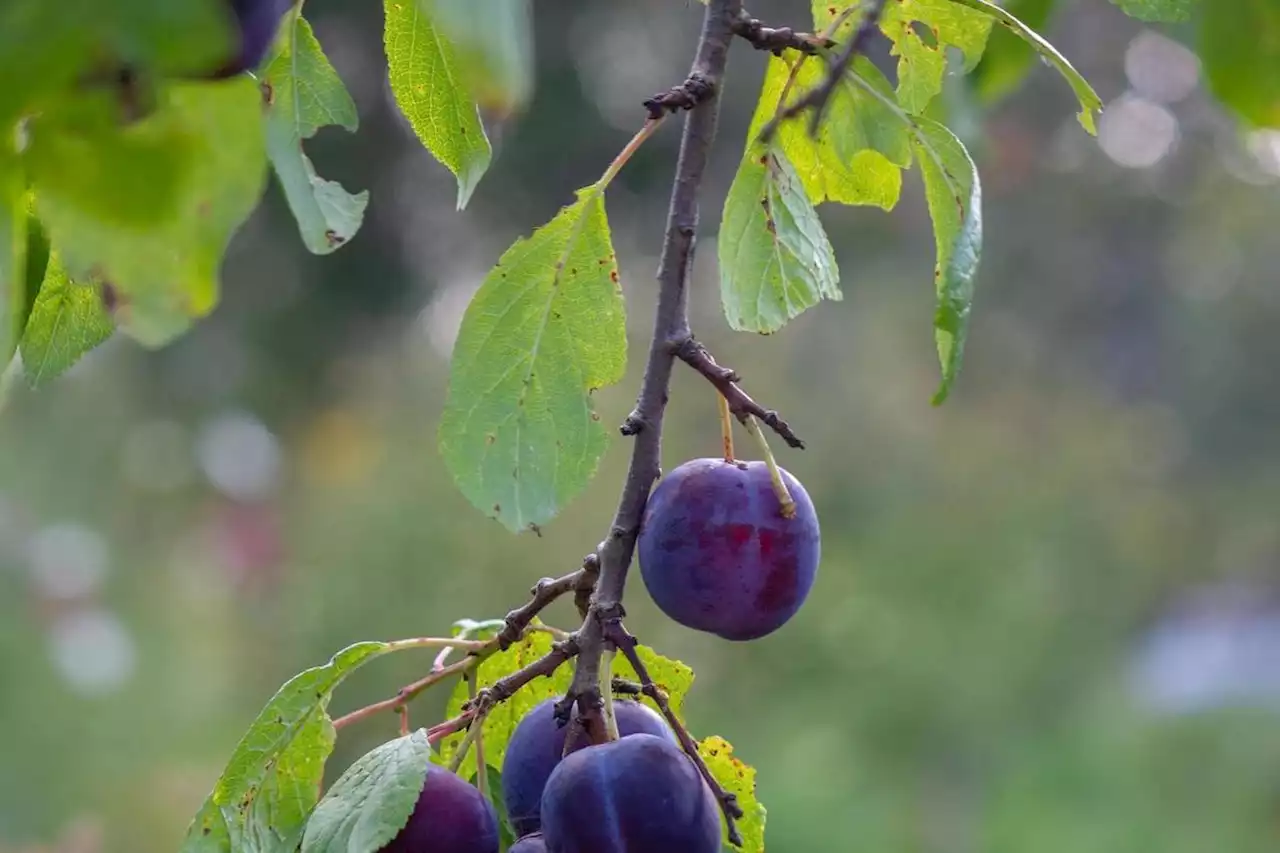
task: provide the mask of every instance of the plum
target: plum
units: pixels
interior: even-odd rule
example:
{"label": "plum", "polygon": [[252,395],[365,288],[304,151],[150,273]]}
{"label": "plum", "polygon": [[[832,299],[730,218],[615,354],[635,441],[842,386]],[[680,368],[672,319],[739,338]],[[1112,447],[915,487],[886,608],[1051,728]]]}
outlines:
{"label": "plum", "polygon": [[509,849],[509,853],[547,853],[547,848],[543,836],[541,832],[536,832],[521,838]]}
{"label": "plum", "polygon": [[210,76],[216,79],[225,78],[256,69],[261,64],[274,41],[282,18],[293,5],[294,0],[223,0],[234,21],[234,32],[237,38],[237,52]]}
{"label": "plum", "polygon": [[806,490],[788,471],[780,471],[795,503],[794,517],[785,518],[765,462],[731,462],[718,457],[690,460],[668,473],[650,494],[638,540],[638,558],[644,583],[656,605],[669,617],[684,626],[735,641],[755,640],[779,629],[800,609],[813,586],[820,558],[820,534],[817,514]]}
{"label": "plum", "polygon": [[[509,740],[502,767],[502,785],[505,805],[515,833],[521,837],[540,828],[539,805],[547,779],[563,757],[569,726],[558,726],[554,714],[555,699],[549,699],[532,708],[521,720]],[[674,742],[675,736],[667,723],[658,713],[642,703],[629,700],[614,701],[614,711],[620,736],[624,737],[644,733],[668,738]]]}
{"label": "plum", "polygon": [[692,761],[669,739],[639,733],[610,743],[587,747],[566,757],[551,774],[541,801],[543,833],[548,853],[718,853],[721,849],[721,823],[717,801]]}
{"label": "plum", "polygon": [[499,853],[499,829],[495,810],[480,791],[447,769],[429,764],[421,792],[406,825],[390,842],[381,849],[380,853]]}

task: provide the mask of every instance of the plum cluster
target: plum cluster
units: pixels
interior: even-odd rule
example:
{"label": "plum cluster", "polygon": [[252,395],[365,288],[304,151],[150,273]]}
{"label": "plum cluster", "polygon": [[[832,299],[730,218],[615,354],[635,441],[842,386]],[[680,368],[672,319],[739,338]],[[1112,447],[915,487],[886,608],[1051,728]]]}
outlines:
{"label": "plum cluster", "polygon": [[554,717],[554,699],[536,706],[522,719],[508,745],[502,772],[505,805],[520,839],[510,853],[717,853],[720,849],[721,827],[717,802],[692,761],[683,752],[667,722],[647,706],[627,700],[614,703],[619,739],[609,743],[578,747],[563,755],[568,727],[560,727]]}
{"label": "plum cluster", "polygon": [[794,502],[794,512],[786,516],[766,463],[729,461],[719,457],[688,461],[667,474],[652,492],[647,505],[638,541],[638,558],[645,585],[657,606],[669,617],[684,626],[735,641],[754,640],[776,631],[797,613],[813,586],[820,558],[820,533],[817,515],[809,495],[795,477],[783,469],[777,469]]}

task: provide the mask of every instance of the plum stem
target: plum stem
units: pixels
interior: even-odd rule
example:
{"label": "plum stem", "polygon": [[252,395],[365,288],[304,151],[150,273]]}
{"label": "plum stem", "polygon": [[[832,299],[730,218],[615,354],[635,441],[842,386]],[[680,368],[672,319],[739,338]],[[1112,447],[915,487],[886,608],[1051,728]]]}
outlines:
{"label": "plum stem", "polygon": [[732,463],[735,459],[734,441],[732,431],[732,415],[728,401],[723,394],[717,393],[718,408],[719,412],[722,436],[724,458],[726,462]]}
{"label": "plum stem", "polygon": [[[465,736],[451,760],[449,768],[450,772],[457,774],[460,767],[471,747],[480,735],[487,712],[476,712],[470,719]],[[480,768],[479,758],[477,758],[478,772]]]}
{"label": "plum stem", "polygon": [[603,715],[606,732],[609,741],[617,741],[620,736],[616,717],[612,684],[612,667],[616,649],[610,648],[603,653],[600,668],[600,684],[602,685]]}
{"label": "plum stem", "polygon": [[775,411],[766,409],[746,393],[739,385],[740,376],[731,368],[718,364],[706,347],[690,335],[674,345],[675,356],[704,377],[718,390],[727,403],[731,413],[745,424],[747,418],[754,416],[776,433],[792,448],[805,449],[804,443],[785,420]]}
{"label": "plum stem", "polygon": [[779,499],[781,515],[785,518],[790,519],[795,517],[796,509],[796,504],[782,476],[781,471],[776,462],[766,437],[753,418],[748,418],[744,423],[749,433],[756,439],[770,473],[770,478],[775,493]]}
{"label": "plum stem", "polygon": [[695,766],[715,796],[725,817],[728,839],[735,846],[741,847],[742,840],[736,826],[736,820],[745,816],[734,794],[724,789],[709,770],[688,730],[671,709],[666,694],[656,686],[643,661],[636,651],[637,639],[626,631],[619,620],[613,619],[604,627],[605,635],[623,654],[636,672],[641,684],[641,692],[653,700],[675,733],[683,749]]}
{"label": "plum stem", "polygon": [[[485,800],[489,799],[488,771],[484,751],[483,726],[473,721],[473,726],[476,730],[474,745],[476,753],[477,775],[477,785]],[[471,671],[465,676],[470,701],[474,702],[477,695],[477,680],[475,671]]]}
{"label": "plum stem", "polygon": [[645,103],[651,117],[686,108],[679,155],[674,178],[657,277],[658,293],[647,360],[635,407],[622,426],[621,433],[635,437],[628,470],[610,531],[596,551],[600,573],[578,636],[580,657],[563,704],[566,715],[572,702],[577,702],[581,724],[590,732],[601,729],[600,665],[605,642],[604,622],[621,616],[625,586],[649,493],[660,472],[662,427],[676,352],[682,343],[692,338],[687,311],[687,289],[695,248],[699,214],[698,198],[719,119],[719,92],[734,34],[732,29],[742,10],[742,0],[708,0],[696,54],[686,82]]}

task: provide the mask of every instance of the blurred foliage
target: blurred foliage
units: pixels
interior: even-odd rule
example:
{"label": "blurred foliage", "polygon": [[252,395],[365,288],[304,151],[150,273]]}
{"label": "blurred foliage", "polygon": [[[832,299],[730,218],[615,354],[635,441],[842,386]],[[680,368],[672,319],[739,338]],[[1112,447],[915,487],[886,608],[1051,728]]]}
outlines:
{"label": "blurred foliage", "polygon": [[[1269,392],[1278,358],[1280,142],[1238,126],[1201,87],[1161,100],[1186,58],[1171,37],[1151,45],[1150,33],[1108,4],[1072,4],[1050,18],[1049,36],[1109,101],[1095,143],[1076,126],[1059,78],[1039,66],[1007,99],[976,113],[970,89],[943,88],[950,119],[971,115],[970,146],[984,178],[987,237],[965,373],[945,408],[932,408],[931,314],[929,222],[917,171],[908,175],[897,211],[834,210],[826,226],[843,272],[845,301],[805,315],[776,336],[731,335],[720,311],[713,233],[700,243],[691,306],[700,338],[806,438],[810,449],[781,457],[820,507],[825,559],[808,605],[782,632],[748,645],[692,634],[664,620],[632,577],[627,623],[643,642],[698,672],[684,711],[698,735],[723,735],[755,770],[772,853],[836,849],[853,853],[1272,852],[1280,840],[1280,740],[1275,693],[1252,702],[1180,711],[1133,674],[1155,624],[1178,623],[1187,594],[1207,585],[1245,585],[1250,608],[1273,611],[1279,585],[1280,401]],[[477,512],[454,487],[434,445],[453,339],[465,301],[503,249],[590,184],[636,129],[642,101],[686,69],[701,8],[678,2],[540,4],[536,18],[538,84],[526,114],[493,127],[493,168],[460,215],[453,176],[427,156],[386,95],[378,5],[311,0],[308,15],[359,109],[361,134],[321,131],[307,146],[322,175],[372,192],[363,230],[334,256],[310,257],[277,190],[232,242],[221,307],[177,343],[151,354],[113,340],[38,394],[15,390],[0,423],[0,851],[172,853],[245,728],[284,680],[357,640],[445,633],[456,619],[501,617],[537,579],[574,568],[607,527],[626,463],[626,442],[612,437],[597,477],[541,535],[512,536]],[[669,128],[646,145],[613,185],[610,209],[633,346],[649,335],[652,281],[678,135]],[[703,215],[720,207],[734,172],[767,58],[736,49]],[[719,448],[715,401],[705,381],[681,371],[675,381],[664,452],[666,467]],[[432,663],[428,651],[370,663],[337,690],[332,709],[341,714],[420,676]],[[329,778],[397,730],[391,714],[342,732]],[[630,409],[641,366],[635,358],[622,382],[595,395],[603,424],[618,424]],[[448,695],[437,691],[413,704],[414,725],[442,720]],[[794,21],[805,11],[780,0],[751,8],[767,21]],[[1184,661],[1188,676],[1231,667],[1231,656]],[[1161,139],[1169,117],[1175,132],[1152,163],[1130,165]],[[568,628],[576,616],[566,602],[545,617]]]}

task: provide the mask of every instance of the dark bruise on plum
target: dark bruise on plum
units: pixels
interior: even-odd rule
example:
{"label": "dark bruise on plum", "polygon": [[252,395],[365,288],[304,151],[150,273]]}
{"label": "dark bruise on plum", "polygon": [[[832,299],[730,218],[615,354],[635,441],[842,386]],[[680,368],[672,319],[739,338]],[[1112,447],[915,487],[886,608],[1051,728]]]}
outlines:
{"label": "dark bruise on plum", "polygon": [[718,853],[721,849],[721,822],[717,801],[692,761],[671,740],[643,734],[580,750],[566,757],[551,775],[542,799],[543,833],[548,853]]}
{"label": "dark bruise on plum", "polygon": [[284,14],[293,6],[293,0],[223,0],[233,18],[237,49],[233,57],[211,75],[214,79],[225,78],[256,69],[263,61],[274,40]]}
{"label": "dark bruise on plum", "polygon": [[813,586],[820,558],[820,532],[816,512],[807,492],[791,474],[782,469],[782,476],[797,507],[793,518],[784,517],[765,462],[728,462],[723,459],[695,459],[676,468],[661,480],[649,498],[637,546],[641,575],[653,600],[665,614],[681,625],[737,641],[757,639],[777,630],[799,610]]}
{"label": "dark bruise on plum", "polygon": [[422,791],[406,825],[379,853],[499,853],[499,830],[495,810],[480,791],[449,770],[429,764]]}
{"label": "dark bruise on plum", "polygon": [[[532,833],[540,828],[540,802],[548,779],[563,757],[569,726],[558,726],[554,714],[555,699],[549,699],[534,707],[523,717],[510,738],[503,761],[502,776],[503,799],[516,836]],[[617,700],[614,705],[619,736],[626,737],[642,733],[663,737],[675,742],[675,735],[667,723],[658,713],[642,703],[630,700]]]}

